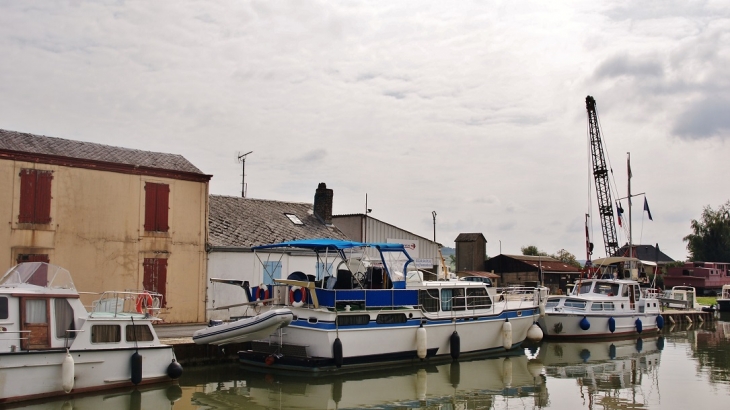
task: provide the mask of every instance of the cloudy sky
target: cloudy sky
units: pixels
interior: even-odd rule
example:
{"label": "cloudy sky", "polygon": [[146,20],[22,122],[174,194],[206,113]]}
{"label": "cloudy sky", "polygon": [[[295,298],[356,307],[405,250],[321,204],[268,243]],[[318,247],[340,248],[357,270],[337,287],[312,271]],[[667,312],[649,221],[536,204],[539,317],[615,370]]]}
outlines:
{"label": "cloudy sky", "polygon": [[[228,1],[2,1],[0,9],[0,128],[132,148],[181,154],[212,178],[209,191],[214,194],[240,196],[241,168],[235,153],[253,151],[245,162],[248,197],[311,203],[319,181],[334,189],[334,213],[363,213],[366,195],[374,217],[430,239],[433,235],[432,211],[436,211],[437,241],[449,247],[460,232],[482,232],[488,241],[488,254],[515,253],[528,244],[552,254],[563,248],[584,260],[584,215],[596,202],[594,189],[590,189],[588,133],[585,96],[594,96],[618,195],[626,195],[626,157],[631,152],[634,193],[645,192],[654,220],[647,220],[641,197],[635,201],[633,243],[655,244],[676,260],[688,256],[683,238],[706,205],[716,208],[730,198],[730,4],[726,1]],[[598,256],[605,254],[598,217],[590,229]],[[619,230],[619,242],[627,242],[627,234]]]}

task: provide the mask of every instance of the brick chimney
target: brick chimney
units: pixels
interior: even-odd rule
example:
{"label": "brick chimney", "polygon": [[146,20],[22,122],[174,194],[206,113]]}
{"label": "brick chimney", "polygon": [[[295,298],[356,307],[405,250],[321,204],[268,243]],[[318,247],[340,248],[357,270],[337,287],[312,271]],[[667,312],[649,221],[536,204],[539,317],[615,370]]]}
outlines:
{"label": "brick chimney", "polygon": [[333,189],[327,189],[326,184],[322,182],[319,184],[314,197],[314,215],[324,223],[328,225],[332,224]]}

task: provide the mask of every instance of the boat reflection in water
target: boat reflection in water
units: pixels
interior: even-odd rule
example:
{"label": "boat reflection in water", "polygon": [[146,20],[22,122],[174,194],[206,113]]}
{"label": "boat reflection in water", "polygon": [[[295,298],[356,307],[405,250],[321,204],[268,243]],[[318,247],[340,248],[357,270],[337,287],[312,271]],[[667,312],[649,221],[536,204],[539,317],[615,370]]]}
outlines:
{"label": "boat reflection in water", "polygon": [[424,367],[406,367],[395,369],[311,377],[258,373],[242,368],[240,374],[241,380],[214,383],[208,383],[205,391],[193,393],[192,403],[203,408],[235,408],[258,409],[270,408],[303,409],[324,409],[380,407],[384,405],[411,408],[430,408],[439,403],[454,403],[455,408],[491,408],[495,401],[510,398],[533,401],[539,406],[542,397],[547,397],[542,367],[529,363],[525,355],[520,354],[507,357],[455,362]]}
{"label": "boat reflection in water", "polygon": [[183,394],[180,386],[176,384],[168,384],[145,387],[115,389],[101,393],[96,393],[67,396],[60,398],[37,400],[11,404],[11,407],[2,407],[3,409],[17,408],[27,410],[70,410],[74,409],[133,410],[143,410],[147,409],[162,410],[181,409],[179,401]]}
{"label": "boat reflection in water", "polygon": [[[642,383],[646,382],[651,383],[655,382],[661,354],[664,347],[664,336],[644,338],[636,338],[608,341],[582,342],[543,342],[531,361],[543,366],[547,377],[551,379],[576,379],[578,389],[575,393],[588,402],[590,408],[599,403],[606,408],[620,408],[628,404],[635,405],[641,404],[644,391]],[[565,398],[551,397],[551,402],[561,402]],[[658,391],[658,387],[647,391]]]}

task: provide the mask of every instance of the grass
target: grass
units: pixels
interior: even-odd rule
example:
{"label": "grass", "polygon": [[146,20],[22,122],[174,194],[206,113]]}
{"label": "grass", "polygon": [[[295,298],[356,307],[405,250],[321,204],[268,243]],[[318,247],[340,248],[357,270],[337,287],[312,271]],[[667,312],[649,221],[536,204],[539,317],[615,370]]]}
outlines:
{"label": "grass", "polygon": [[716,297],[698,296],[697,298],[697,302],[701,305],[705,305],[710,306],[716,304]]}

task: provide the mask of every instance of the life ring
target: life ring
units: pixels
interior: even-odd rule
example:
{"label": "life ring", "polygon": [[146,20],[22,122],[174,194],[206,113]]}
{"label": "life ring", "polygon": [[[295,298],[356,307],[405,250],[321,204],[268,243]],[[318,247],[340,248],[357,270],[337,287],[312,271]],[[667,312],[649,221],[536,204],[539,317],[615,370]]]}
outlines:
{"label": "life ring", "polygon": [[137,313],[145,313],[145,308],[147,309],[147,313],[152,314],[153,312],[153,298],[147,291],[137,296],[136,303],[136,309]]}
{"label": "life ring", "polygon": [[260,284],[257,291],[256,295],[256,299],[257,301],[261,301],[267,299],[269,299],[269,292],[268,288],[264,284]]}
{"label": "life ring", "polygon": [[[306,290],[299,286],[291,286],[289,294],[290,304],[295,307],[299,307],[306,303],[307,299],[307,295]],[[295,301],[295,299],[294,294],[296,290],[299,290],[301,294],[301,300],[299,301]]]}

